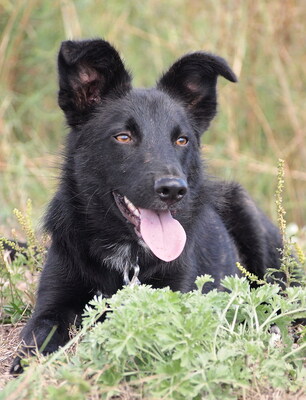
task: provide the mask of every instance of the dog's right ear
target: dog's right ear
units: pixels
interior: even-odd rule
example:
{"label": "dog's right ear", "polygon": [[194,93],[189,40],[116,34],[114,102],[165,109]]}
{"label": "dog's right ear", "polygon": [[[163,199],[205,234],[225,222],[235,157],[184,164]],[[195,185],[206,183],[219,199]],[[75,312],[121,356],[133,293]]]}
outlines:
{"label": "dog's right ear", "polygon": [[87,120],[94,109],[98,105],[108,96],[121,96],[131,89],[131,76],[125,68],[123,63],[117,51],[107,42],[100,39],[95,40],[75,41],[66,41],[62,43],[58,58],[59,82],[59,87],[58,104],[65,113],[69,126],[77,126],[83,123]]}

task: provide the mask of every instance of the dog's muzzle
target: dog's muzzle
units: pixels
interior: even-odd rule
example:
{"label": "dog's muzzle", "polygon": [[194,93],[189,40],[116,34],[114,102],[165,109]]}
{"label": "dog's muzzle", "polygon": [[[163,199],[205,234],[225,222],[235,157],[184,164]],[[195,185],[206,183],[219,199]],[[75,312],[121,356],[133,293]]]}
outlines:
{"label": "dog's muzzle", "polygon": [[188,188],[187,183],[184,179],[176,178],[165,177],[156,180],[155,182],[154,189],[157,194],[161,200],[165,202],[169,205],[173,204],[179,201],[184,197],[187,192]]}

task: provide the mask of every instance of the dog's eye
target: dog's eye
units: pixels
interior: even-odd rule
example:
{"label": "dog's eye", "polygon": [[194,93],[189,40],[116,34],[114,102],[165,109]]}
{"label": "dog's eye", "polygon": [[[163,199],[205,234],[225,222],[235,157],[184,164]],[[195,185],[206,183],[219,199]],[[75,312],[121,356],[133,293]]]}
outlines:
{"label": "dog's eye", "polygon": [[189,140],[186,136],[182,136],[180,137],[176,140],[175,144],[179,146],[183,146],[187,145],[187,144]]}
{"label": "dog's eye", "polygon": [[128,143],[132,141],[132,138],[130,134],[128,133],[122,132],[124,133],[120,133],[114,136],[115,139],[119,142],[124,143]]}

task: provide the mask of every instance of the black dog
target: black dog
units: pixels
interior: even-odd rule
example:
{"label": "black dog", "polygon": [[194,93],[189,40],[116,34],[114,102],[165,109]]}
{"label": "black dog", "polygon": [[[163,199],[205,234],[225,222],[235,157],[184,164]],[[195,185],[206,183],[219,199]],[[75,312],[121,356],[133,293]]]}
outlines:
{"label": "black dog", "polygon": [[[104,40],[68,41],[63,43],[58,57],[59,77],[59,104],[65,114],[71,130],[68,136],[60,186],[49,207],[44,225],[51,236],[52,242],[40,281],[35,312],[22,333],[22,338],[29,351],[36,345],[39,349],[54,326],[56,330],[44,349],[44,353],[53,352],[68,340],[68,328],[95,293],[100,292],[105,296],[112,296],[139,269],[138,281],[158,288],[169,286],[172,290],[186,292],[192,290],[197,275],[210,274],[215,280],[211,286],[205,286],[206,290],[217,287],[224,276],[238,273],[235,262],[239,261],[251,272],[262,278],[267,267],[278,267],[281,241],[278,231],[256,207],[251,199],[238,184],[212,181],[206,176],[201,164],[199,148],[202,132],[206,130],[216,113],[216,86],[218,74],[235,83],[236,77],[224,59],[204,52],[188,54],[177,61],[158,81],[155,89],[131,89],[131,78],[116,50]],[[18,356],[12,367],[13,374],[22,371]]]}

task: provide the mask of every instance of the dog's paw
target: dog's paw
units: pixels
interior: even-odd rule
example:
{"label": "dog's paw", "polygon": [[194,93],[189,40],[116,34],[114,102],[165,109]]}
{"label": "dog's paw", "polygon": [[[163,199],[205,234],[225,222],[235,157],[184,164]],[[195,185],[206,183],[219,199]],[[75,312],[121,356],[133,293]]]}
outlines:
{"label": "dog's paw", "polygon": [[11,366],[10,370],[10,374],[14,376],[17,376],[24,372],[24,367],[26,367],[26,363],[25,359],[24,359],[19,356],[16,356]]}
{"label": "dog's paw", "polygon": [[36,349],[37,348],[33,346],[29,346],[23,345],[17,350],[17,354],[14,359],[10,369],[10,374],[14,375],[12,376],[17,376],[24,372],[24,370],[29,364],[29,358],[34,356],[37,354]]}

